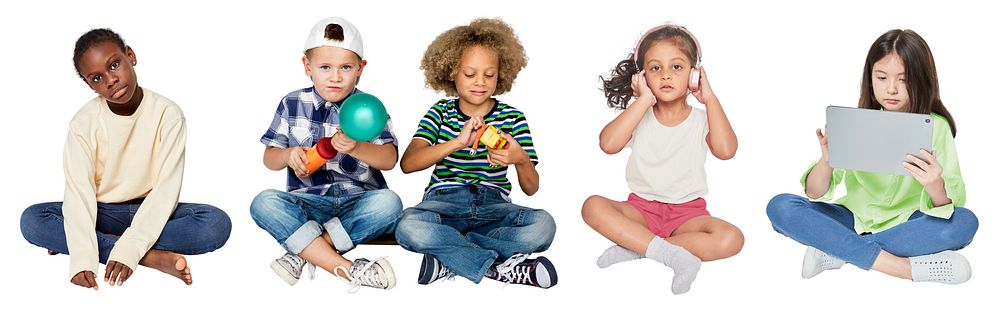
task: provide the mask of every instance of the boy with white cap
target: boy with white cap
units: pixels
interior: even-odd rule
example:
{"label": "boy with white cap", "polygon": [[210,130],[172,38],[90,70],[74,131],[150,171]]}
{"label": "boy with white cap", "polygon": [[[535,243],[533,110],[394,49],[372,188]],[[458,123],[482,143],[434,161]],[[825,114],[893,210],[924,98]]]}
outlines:
{"label": "boy with white cap", "polygon": [[[393,169],[397,161],[397,142],[392,130],[390,118],[381,134],[367,142],[354,141],[339,131],[338,113],[345,99],[360,91],[355,87],[367,62],[363,57],[362,38],[354,25],[342,18],[332,17],[320,21],[313,27],[307,39],[302,60],[306,74],[313,81],[313,86],[291,92],[281,100],[270,127],[260,140],[265,146],[264,165],[271,170],[287,169],[287,191],[266,190],[257,195],[250,206],[250,213],[256,224],[268,232],[288,253],[271,263],[271,268],[291,286],[297,282],[304,266],[308,263],[311,271],[317,266],[351,283],[350,293],[362,286],[389,289],[395,286],[395,277],[389,262],[382,257],[373,261],[361,258],[350,261],[340,255],[360,244],[384,234],[392,234],[402,214],[402,203],[397,194],[388,189],[381,171]],[[332,137],[331,142],[338,154],[313,173],[307,171],[306,151],[322,137]]]}

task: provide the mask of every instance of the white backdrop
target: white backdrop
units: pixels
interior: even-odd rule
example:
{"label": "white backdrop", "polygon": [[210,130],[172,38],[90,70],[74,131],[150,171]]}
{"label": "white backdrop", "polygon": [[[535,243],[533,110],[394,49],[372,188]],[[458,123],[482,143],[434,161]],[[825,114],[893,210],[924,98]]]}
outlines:
{"label": "white backdrop", "polygon": [[[348,1],[276,1],[265,4],[217,4],[206,0],[152,5],[130,1],[6,3],[0,14],[2,37],[0,86],[5,100],[2,133],[6,135],[0,218],[4,271],[8,273],[1,305],[7,308],[79,308],[90,311],[148,307],[152,311],[241,308],[255,309],[415,311],[608,310],[674,311],[694,308],[712,311],[758,307],[781,311],[918,310],[982,307],[998,285],[994,202],[993,121],[997,112],[991,75],[998,71],[995,10],[973,4],[902,1],[884,4],[771,2],[611,1],[589,4],[560,4],[543,1],[451,2]],[[361,29],[369,62],[359,88],[381,97],[393,119],[402,150],[408,144],[420,117],[441,95],[424,88],[419,62],[425,48],[439,33],[477,17],[501,17],[515,28],[531,59],[510,93],[499,98],[526,112],[539,151],[541,190],[532,198],[515,191],[514,202],[550,211],[559,225],[555,243],[545,254],[556,264],[561,282],[549,291],[485,280],[477,286],[464,279],[424,286],[416,285],[420,256],[397,247],[361,246],[348,257],[388,256],[398,276],[398,287],[389,291],[365,289],[354,295],[344,294],[345,285],[327,273],[289,288],[269,270],[268,263],[284,251],[248,217],[249,201],[264,188],[284,189],[285,173],[268,171],[261,163],[263,146],[258,142],[283,94],[310,85],[300,63],[302,42],[313,23],[327,16],[344,16]],[[982,225],[972,245],[962,251],[974,267],[973,280],[958,286],[908,282],[849,266],[806,281],[798,276],[804,247],[772,231],[764,210],[767,200],[781,192],[801,193],[798,176],[819,153],[813,130],[822,126],[826,105],[854,106],[857,101],[861,71],[868,47],[879,35],[892,28],[912,28],[928,41],[936,58],[943,100],[957,119],[957,143],[968,191],[968,205],[979,217]],[[188,124],[187,166],[181,201],[210,203],[224,209],[233,219],[232,239],[218,252],[188,258],[196,282],[191,286],[147,268],[140,269],[123,287],[102,286],[98,292],[73,286],[67,280],[68,256],[51,256],[23,240],[18,228],[21,211],[35,202],[60,201],[63,193],[61,151],[69,119],[94,94],[78,78],[70,61],[74,42],[84,31],[107,26],[120,33],[137,54],[139,83],[172,99],[186,112]],[[595,259],[611,243],[585,225],[578,212],[584,199],[592,193],[623,200],[628,193],[623,174],[628,151],[608,157],[597,148],[598,131],[618,113],[606,107],[597,79],[625,57],[644,30],[669,19],[686,25],[702,42],[706,71],[741,141],[733,161],[708,161],[710,212],[739,226],[747,236],[743,252],[731,259],[705,263],[690,293],[675,297],[669,293],[670,269],[645,259],[600,270]],[[417,204],[431,172],[404,175],[396,168],[385,175],[406,206]]]}

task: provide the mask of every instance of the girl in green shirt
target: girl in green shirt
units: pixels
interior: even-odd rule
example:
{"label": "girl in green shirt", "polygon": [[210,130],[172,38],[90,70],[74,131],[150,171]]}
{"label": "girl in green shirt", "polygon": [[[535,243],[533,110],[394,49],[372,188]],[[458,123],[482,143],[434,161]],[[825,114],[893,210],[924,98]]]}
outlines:
{"label": "girl in green shirt", "polygon": [[[874,42],[869,51],[863,74],[859,107],[868,109],[930,114],[934,123],[932,151],[921,151],[920,156],[907,155],[903,166],[912,176],[904,176],[831,168],[828,160],[827,139],[822,129],[815,130],[823,154],[803,176],[801,182],[809,199],[796,195],[782,194],[774,197],[767,206],[767,213],[775,230],[809,247],[803,260],[802,277],[810,278],[825,270],[838,269],[847,262],[866,270],[871,269],[904,279],[959,284],[968,280],[971,275],[970,264],[962,255],[956,252],[970,243],[978,227],[978,220],[972,212],[964,207],[966,196],[954,141],[956,128],[954,120],[940,99],[936,70],[932,54],[926,42],[912,30],[897,30],[886,32]],[[848,194],[833,203],[809,201],[815,199],[826,202],[832,198],[834,188],[843,181]]]}

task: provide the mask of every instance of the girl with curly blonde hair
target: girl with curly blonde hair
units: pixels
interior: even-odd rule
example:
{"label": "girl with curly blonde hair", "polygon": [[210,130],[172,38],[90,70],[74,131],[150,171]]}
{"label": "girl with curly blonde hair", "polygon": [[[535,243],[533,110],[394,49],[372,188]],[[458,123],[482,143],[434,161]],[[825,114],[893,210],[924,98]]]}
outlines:
{"label": "girl with curly blonde hair", "polygon": [[[499,19],[475,19],[468,25],[455,27],[441,34],[428,46],[421,63],[428,87],[445,93],[449,98],[440,100],[431,107],[421,120],[411,142],[402,156],[401,167],[406,174],[435,166],[422,202],[406,210],[396,232],[397,241],[404,249],[424,254],[418,284],[428,284],[439,279],[457,275],[478,283],[485,277],[503,282],[549,288],[557,283],[556,271],[548,258],[527,259],[528,254],[546,250],[553,240],[556,227],[553,218],[545,211],[512,204],[509,197],[512,185],[506,176],[509,166],[515,167],[521,191],[530,196],[538,191],[539,175],[535,168],[538,159],[525,115],[519,110],[493,97],[510,90],[519,72],[528,64],[524,49],[511,27]],[[484,135],[480,129],[487,129],[491,135]]]}

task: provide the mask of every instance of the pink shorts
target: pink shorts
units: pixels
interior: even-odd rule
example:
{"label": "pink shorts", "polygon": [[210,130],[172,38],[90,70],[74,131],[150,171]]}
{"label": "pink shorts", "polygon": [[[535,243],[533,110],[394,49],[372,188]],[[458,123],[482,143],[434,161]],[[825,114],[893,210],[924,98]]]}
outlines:
{"label": "pink shorts", "polygon": [[649,229],[656,235],[664,238],[668,237],[679,227],[684,223],[693,218],[699,216],[711,216],[706,208],[706,202],[702,197],[685,203],[677,204],[666,203],[644,199],[631,192],[626,202],[638,210],[642,215]]}

